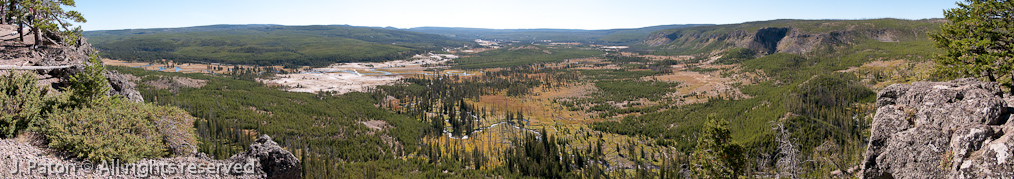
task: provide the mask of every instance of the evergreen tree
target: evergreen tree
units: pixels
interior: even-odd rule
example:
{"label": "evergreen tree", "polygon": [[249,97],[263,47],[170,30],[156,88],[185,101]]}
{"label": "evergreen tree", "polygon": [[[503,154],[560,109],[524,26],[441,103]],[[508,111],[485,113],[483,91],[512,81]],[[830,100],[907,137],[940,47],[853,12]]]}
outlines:
{"label": "evergreen tree", "polygon": [[[14,18],[18,19],[18,24],[22,26],[27,23],[35,37],[35,46],[43,43],[45,39],[56,44],[62,44],[75,45],[81,37],[82,30],[80,26],[72,27],[71,22],[83,23],[87,22],[78,11],[67,11],[63,9],[63,6],[75,7],[75,0],[8,0],[1,2],[7,6],[5,17]],[[25,32],[19,31],[22,41]],[[56,35],[51,37],[49,34]]]}
{"label": "evergreen tree", "polygon": [[88,104],[92,104],[92,101],[105,97],[109,91],[108,82],[107,78],[104,76],[105,70],[101,63],[97,55],[92,54],[87,64],[83,70],[70,77],[69,81],[71,86],[69,90],[71,90],[73,95],[70,98],[70,106],[75,107]]}
{"label": "evergreen tree", "polygon": [[[950,21],[942,25],[940,32],[930,33],[930,37],[936,41],[935,45],[946,50],[946,54],[937,57],[937,74],[954,77],[969,76],[987,79],[992,82],[1001,82],[1009,88],[1014,89],[1014,52],[1014,20],[1014,1],[1008,0],[966,0],[965,3],[957,3],[959,7],[944,11],[945,18]],[[1007,79],[1000,79],[1006,75]]]}

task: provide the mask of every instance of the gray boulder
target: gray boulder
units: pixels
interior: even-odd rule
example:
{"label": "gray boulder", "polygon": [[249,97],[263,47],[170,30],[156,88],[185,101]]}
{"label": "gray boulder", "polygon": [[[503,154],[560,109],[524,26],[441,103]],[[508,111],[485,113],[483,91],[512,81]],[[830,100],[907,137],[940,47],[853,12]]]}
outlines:
{"label": "gray boulder", "polygon": [[290,152],[282,148],[267,135],[261,135],[255,142],[249,146],[248,150],[234,155],[229,159],[236,161],[251,161],[259,164],[267,178],[288,179],[302,178],[300,161]]}
{"label": "gray boulder", "polygon": [[878,93],[877,104],[878,109],[871,127],[871,137],[861,166],[863,178],[1014,178],[1014,139],[1006,132],[1014,129],[1014,125],[1008,123],[1011,110],[1003,96],[1004,92],[997,83],[981,82],[971,77],[947,82],[916,82],[910,85],[900,84],[891,85]]}
{"label": "gray boulder", "polygon": [[110,89],[109,94],[110,96],[114,95],[118,95],[122,96],[129,101],[139,103],[143,102],[143,96],[136,89],[136,85],[126,77],[122,74],[116,71],[106,71],[105,75],[109,81],[109,85]]}

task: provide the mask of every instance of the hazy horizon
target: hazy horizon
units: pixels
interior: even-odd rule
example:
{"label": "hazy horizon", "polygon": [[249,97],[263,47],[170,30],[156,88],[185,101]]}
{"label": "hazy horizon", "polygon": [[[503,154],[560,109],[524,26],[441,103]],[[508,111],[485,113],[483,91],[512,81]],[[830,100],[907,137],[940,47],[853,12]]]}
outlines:
{"label": "hazy horizon", "polygon": [[650,1],[646,0],[618,2],[602,1],[538,1],[532,0],[510,1],[483,1],[477,2],[457,0],[425,1],[388,0],[384,1],[337,1],[299,0],[283,2],[261,0],[243,1],[234,0],[202,1],[187,0],[175,1],[144,1],[107,0],[103,1],[78,1],[77,6],[68,9],[79,11],[90,21],[81,25],[85,31],[188,27],[214,25],[272,24],[281,25],[344,25],[374,27],[393,27],[402,29],[420,27],[447,27],[501,29],[576,29],[587,30],[624,29],[677,24],[730,24],[781,19],[819,20],[826,19],[868,19],[891,18],[915,20],[941,17],[944,9],[953,8],[956,1],[935,0],[931,1],[877,1],[869,0],[841,2],[815,2],[799,0],[785,0],[761,2],[751,1]]}

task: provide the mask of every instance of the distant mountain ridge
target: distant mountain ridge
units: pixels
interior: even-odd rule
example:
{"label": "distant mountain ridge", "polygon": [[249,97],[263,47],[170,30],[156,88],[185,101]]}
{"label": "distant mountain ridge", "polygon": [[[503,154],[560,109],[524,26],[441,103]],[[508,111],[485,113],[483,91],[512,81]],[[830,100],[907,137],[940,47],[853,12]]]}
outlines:
{"label": "distant mountain ridge", "polygon": [[421,27],[405,29],[409,31],[436,34],[447,36],[452,38],[464,40],[483,39],[499,39],[504,40],[527,41],[549,40],[555,42],[577,42],[610,45],[630,45],[635,44],[646,38],[653,32],[661,30],[678,28],[713,25],[711,24],[680,24],[678,25],[665,25],[626,29],[589,30],[575,29],[496,29],[474,28],[444,27]]}
{"label": "distant mountain ridge", "polygon": [[88,31],[82,33],[86,36],[91,37],[95,37],[115,35],[135,35],[159,33],[170,33],[193,32],[218,31],[221,30],[233,30],[237,29],[258,27],[279,26],[282,25],[268,24],[220,24],[218,25],[196,26],[190,27],[168,28],[159,28],[137,29],[104,30]]}
{"label": "distant mountain ridge", "polygon": [[893,19],[847,20],[802,20],[781,19],[777,20],[762,21],[720,25],[667,29],[654,32],[638,45],[650,50],[667,51],[677,55],[685,55],[707,53],[724,49],[743,48],[749,49],[762,55],[766,54],[783,53],[803,54],[818,51],[834,51],[836,47],[868,44],[868,42],[914,42],[922,44],[930,44],[927,32],[937,30],[943,21],[936,19],[913,20]]}

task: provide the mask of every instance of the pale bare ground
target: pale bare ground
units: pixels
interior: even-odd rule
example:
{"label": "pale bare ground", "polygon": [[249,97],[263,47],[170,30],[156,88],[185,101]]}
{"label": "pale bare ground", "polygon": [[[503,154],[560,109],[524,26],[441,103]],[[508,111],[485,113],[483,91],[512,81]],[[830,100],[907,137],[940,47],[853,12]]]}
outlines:
{"label": "pale bare ground", "polygon": [[840,70],[836,72],[853,72],[861,68],[879,68],[896,67],[906,62],[904,61],[906,60],[892,60],[888,61],[876,61],[868,62],[859,67],[851,67],[845,70]]}
{"label": "pale bare ground", "polygon": [[689,60],[693,58],[693,56],[685,55],[672,56],[652,55],[639,55],[635,53],[627,52],[620,52],[621,55],[628,56],[638,56],[651,60],[655,61],[668,60],[676,60],[678,61]]}
{"label": "pale bare ground", "polygon": [[582,97],[589,94],[594,93],[598,89],[591,83],[582,83],[584,84],[573,85],[560,88],[557,89],[543,90],[540,96],[542,96],[546,99],[569,98]]}
{"label": "pale bare ground", "polygon": [[[186,63],[175,65],[172,61],[168,61],[168,65],[158,63],[140,62],[132,62],[109,59],[102,59],[104,65],[108,65],[141,68],[146,70],[159,71],[169,72],[196,73],[228,73],[230,68],[239,67],[246,69],[251,68],[262,68],[262,66],[238,65],[220,65],[208,64],[190,63]],[[277,69],[282,69],[282,66],[268,66]],[[215,67],[221,67],[221,70],[216,70]],[[179,71],[175,70],[177,66],[181,69]]]}
{"label": "pale bare ground", "polygon": [[321,91],[328,91],[340,94],[357,91],[361,92],[374,87],[384,85],[391,85],[406,76],[430,74],[469,75],[477,75],[482,73],[477,71],[447,70],[425,71],[434,68],[438,68],[443,64],[457,57],[452,55],[432,54],[426,56],[418,55],[411,60],[400,60],[381,62],[339,63],[323,68],[317,68],[306,70],[302,73],[278,75],[270,79],[258,79],[268,85],[286,86],[288,91],[313,93]]}
{"label": "pale bare ground", "polygon": [[702,63],[708,65],[712,64],[720,58],[723,56],[719,55],[717,56],[713,56],[707,59],[709,60]]}
{"label": "pale bare ground", "polygon": [[547,89],[541,89],[535,90],[536,95],[531,98],[538,100],[534,103],[540,107],[537,109],[542,111],[541,120],[551,121],[555,124],[565,124],[569,125],[580,124],[588,124],[594,122],[604,121],[606,119],[597,119],[598,117],[593,114],[582,111],[569,111],[566,107],[554,102],[554,100],[565,98],[578,97],[583,97],[598,91],[596,87],[591,83],[566,86],[561,88]]}
{"label": "pale bare ground", "polygon": [[563,62],[564,64],[571,63],[579,63],[577,64],[584,63],[599,63],[603,61],[604,59],[596,57],[590,57],[588,58],[571,59],[567,59]]}
{"label": "pale bare ground", "polygon": [[439,64],[447,62],[453,59],[457,58],[457,56],[451,55],[439,54],[434,55],[430,55],[426,56],[419,55],[415,56],[412,60],[398,60],[383,62],[373,62],[351,63],[344,63],[334,64],[326,68],[319,68],[322,69],[334,69],[338,70],[349,69],[361,69],[384,68],[395,68],[418,67],[425,64]]}
{"label": "pale bare ground", "polygon": [[599,57],[589,57],[587,58],[565,59],[563,62],[547,64],[546,66],[549,67],[566,67],[568,66],[576,68],[574,69],[579,69],[582,67],[592,67],[597,64],[609,64],[609,62],[602,62],[605,60]]}
{"label": "pale bare ground", "polygon": [[[740,73],[732,75],[728,77],[722,77],[720,70],[715,72],[704,73],[689,71],[676,71],[671,74],[643,77],[642,80],[655,80],[671,82],[678,82],[681,84],[678,90],[678,95],[697,94],[701,94],[708,97],[729,97],[734,99],[747,98],[752,98],[743,93],[737,88],[731,85],[736,83],[743,84],[751,84],[752,79],[757,78],[757,75],[750,73]],[[705,65],[710,69],[716,66]]]}
{"label": "pale bare ground", "polygon": [[363,121],[359,122],[370,128],[376,130],[384,130],[390,127],[385,121],[375,120],[371,120],[369,121]]}
{"label": "pale bare ground", "polygon": [[[159,89],[168,89],[172,87],[177,87],[198,88],[202,87],[207,84],[207,80],[194,79],[183,77],[174,77],[170,78],[164,77],[159,77],[159,80],[149,81],[145,82],[145,84],[153,87]],[[140,79],[131,75],[128,78],[128,80],[135,81],[139,81]]]}
{"label": "pale bare ground", "polygon": [[[479,72],[449,70],[432,72],[427,70],[435,67],[423,67],[423,65],[435,66],[450,61],[458,56],[443,54],[428,54],[424,55],[417,55],[409,60],[399,60],[384,62],[360,63],[338,63],[325,68],[316,68],[312,69],[304,67],[301,71],[306,73],[300,73],[279,75],[270,79],[259,79],[257,80],[268,85],[286,86],[288,91],[313,93],[321,91],[331,91],[340,94],[356,91],[363,91],[370,88],[382,85],[389,85],[397,81],[406,75],[421,74],[451,74],[455,75],[468,74],[479,74]],[[156,71],[191,73],[227,73],[233,67],[248,68],[258,68],[258,66],[236,65],[192,64],[193,63],[175,64],[171,61],[165,63],[131,62],[109,59],[103,59],[103,63],[107,65],[133,67]],[[276,69],[282,69],[282,66],[270,66]],[[215,69],[220,66],[222,70]],[[176,67],[181,68],[178,72]]]}
{"label": "pale bare ground", "polygon": [[447,51],[450,53],[460,53],[458,52],[465,53],[479,53],[484,51],[493,50],[495,49],[491,48],[472,48],[474,49],[462,50],[457,50]]}
{"label": "pale bare ground", "polygon": [[288,87],[286,91],[315,93],[321,91],[331,91],[340,94],[356,91],[364,91],[369,87],[392,84],[402,78],[399,76],[372,76],[358,75],[346,73],[308,73],[306,74],[289,74],[276,76],[276,79],[261,79],[260,81],[268,85],[276,85]]}
{"label": "pale bare ground", "polygon": [[[718,59],[722,57],[716,53],[712,53],[710,57],[705,61],[698,63],[673,65],[674,73],[670,74],[643,77],[642,80],[656,80],[682,83],[679,88],[678,95],[695,94],[702,94],[706,97],[727,97],[735,99],[746,98],[752,98],[743,93],[737,88],[730,85],[738,83],[743,85],[752,84],[764,80],[762,76],[757,74],[762,72],[744,72],[739,65],[728,65],[712,64]],[[646,55],[639,55],[642,57],[654,60],[661,59],[671,59],[679,61],[685,61],[692,60],[694,56],[668,56]],[[689,71],[688,69],[692,66],[703,68],[718,69],[717,71],[704,73]],[[707,100],[691,99],[687,99],[682,103],[695,103]],[[728,77],[722,77],[722,72],[731,73]],[[630,56],[635,54],[626,54]]]}

